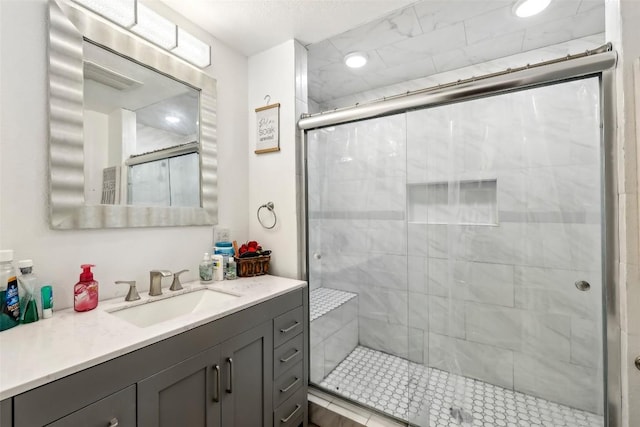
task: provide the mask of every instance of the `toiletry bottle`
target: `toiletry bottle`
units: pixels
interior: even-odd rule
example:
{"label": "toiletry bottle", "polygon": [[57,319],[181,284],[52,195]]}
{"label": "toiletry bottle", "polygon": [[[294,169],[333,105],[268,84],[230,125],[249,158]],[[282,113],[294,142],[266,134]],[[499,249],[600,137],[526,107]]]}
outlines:
{"label": "toiletry bottle", "polygon": [[201,283],[210,283],[213,279],[213,263],[209,254],[210,253],[204,253],[203,259],[199,265],[199,271],[200,279]]}
{"label": "toiletry bottle", "polygon": [[19,285],[24,289],[24,298],[21,298],[21,323],[31,323],[39,320],[39,312],[42,312],[38,308],[38,300],[36,292],[38,285],[36,276],[33,272],[33,261],[29,259],[17,261],[17,265],[20,270],[21,274],[18,278]]}
{"label": "toiletry bottle", "polygon": [[236,264],[235,260],[233,256],[231,256],[230,255],[228,264],[227,271],[225,275],[225,279],[230,280],[236,279],[237,277],[237,271]]}
{"label": "toiletry bottle", "polygon": [[221,281],[224,280],[224,271],[223,256],[221,255],[215,255],[212,257],[213,261],[213,280],[217,281]]}
{"label": "toiletry bottle", "polygon": [[12,263],[13,259],[13,250],[0,250],[0,331],[6,330],[18,325],[20,317],[20,308],[18,290],[18,284],[15,270]]}
{"label": "toiletry bottle", "polygon": [[228,268],[228,263],[230,258],[234,256],[234,249],[231,242],[223,241],[219,242],[214,242],[214,250],[213,255],[222,255],[223,259],[223,272],[225,279]]}
{"label": "toiletry bottle", "polygon": [[74,287],[74,311],[81,312],[88,311],[94,309],[98,303],[98,282],[93,279],[93,274],[91,271],[92,264],[81,265],[83,271],[80,275],[79,282]]}
{"label": "toiletry bottle", "polygon": [[47,319],[52,317],[53,302],[52,285],[43,285],[41,288],[42,313],[42,318]]}

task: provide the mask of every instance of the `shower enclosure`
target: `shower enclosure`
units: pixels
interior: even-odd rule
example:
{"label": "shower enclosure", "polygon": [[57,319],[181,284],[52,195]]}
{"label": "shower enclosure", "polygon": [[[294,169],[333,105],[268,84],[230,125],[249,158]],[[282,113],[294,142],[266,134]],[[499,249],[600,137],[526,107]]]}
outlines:
{"label": "shower enclosure", "polygon": [[602,75],[592,74],[473,97],[459,102],[435,103],[385,115],[313,126],[306,130],[307,241],[310,294],[310,380],[315,386],[416,426],[604,426],[606,417],[606,362],[603,276],[605,227]]}

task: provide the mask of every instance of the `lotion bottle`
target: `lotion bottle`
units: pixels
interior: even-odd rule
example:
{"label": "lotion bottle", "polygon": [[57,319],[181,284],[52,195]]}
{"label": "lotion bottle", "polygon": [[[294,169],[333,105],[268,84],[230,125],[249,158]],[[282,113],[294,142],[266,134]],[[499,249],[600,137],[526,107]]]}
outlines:
{"label": "lotion bottle", "polygon": [[88,311],[96,308],[98,301],[98,282],[93,279],[93,274],[91,271],[92,264],[81,265],[83,271],[80,275],[79,282],[74,287],[74,311],[81,312]]}
{"label": "lotion bottle", "polygon": [[213,280],[216,281],[220,281],[224,280],[224,264],[223,256],[218,254],[219,255],[215,255],[212,257],[213,263]]}

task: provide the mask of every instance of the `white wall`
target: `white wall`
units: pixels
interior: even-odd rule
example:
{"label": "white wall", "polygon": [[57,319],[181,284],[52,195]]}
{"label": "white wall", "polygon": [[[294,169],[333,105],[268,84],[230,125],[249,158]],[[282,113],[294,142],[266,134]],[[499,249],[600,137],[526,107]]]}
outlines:
{"label": "white wall", "polygon": [[[297,139],[296,132],[297,114],[302,108],[306,109],[306,52],[294,39],[281,44],[249,58],[248,100],[249,146],[248,150],[249,168],[249,224],[250,238],[259,242],[264,248],[273,250],[270,268],[270,273],[286,277],[299,278],[299,261],[297,187]],[[265,95],[270,95],[270,104],[280,103],[280,151],[263,154],[254,154],[256,139],[255,129],[256,123],[255,109],[266,105]],[[274,203],[278,222],[273,229],[266,229],[259,224],[256,214],[258,207],[270,201]],[[270,218],[266,209],[262,209],[267,226]]]}
{"label": "white wall", "polygon": [[619,248],[619,279],[620,293],[619,297],[622,352],[621,356],[622,396],[622,426],[640,426],[640,371],[634,367],[634,359],[640,355],[640,239],[638,198],[639,194],[638,178],[640,170],[638,166],[638,106],[640,102],[640,92],[637,87],[640,83],[639,69],[634,74],[634,65],[640,56],[640,29],[637,24],[640,20],[640,2],[629,0],[606,0],[606,30],[607,40],[612,42],[618,54],[618,63],[616,74],[617,142],[615,149],[618,166],[618,228],[620,237]]}
{"label": "white wall", "polygon": [[[191,270],[185,279],[195,279],[202,253],[209,250],[212,240],[212,227],[175,227],[142,229],[75,231],[55,231],[49,229],[47,206],[48,195],[47,148],[47,11],[48,3],[44,0],[19,1],[1,0],[0,5],[0,147],[0,249],[14,249],[16,258],[34,258],[36,274],[53,285],[57,309],[72,306],[72,287],[77,282],[81,263],[96,263],[95,276],[100,283],[101,299],[126,294],[126,289],[114,285],[114,280],[136,280],[141,290],[148,290],[149,270],[156,268],[175,270],[186,268]],[[154,7],[186,29],[211,44],[214,65],[205,71],[218,80],[218,157],[219,223],[230,228],[233,237],[242,240],[248,238],[248,215],[247,108],[247,58],[224,45],[171,11],[154,2]]]}

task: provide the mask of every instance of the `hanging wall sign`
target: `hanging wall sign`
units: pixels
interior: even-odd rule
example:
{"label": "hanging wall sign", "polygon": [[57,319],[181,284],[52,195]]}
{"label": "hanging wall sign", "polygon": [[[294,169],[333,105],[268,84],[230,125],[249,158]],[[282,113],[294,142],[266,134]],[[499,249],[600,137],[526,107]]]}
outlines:
{"label": "hanging wall sign", "polygon": [[257,129],[255,154],[259,154],[271,152],[280,151],[279,144],[279,112],[280,104],[276,103],[255,109],[256,115],[256,125]]}

